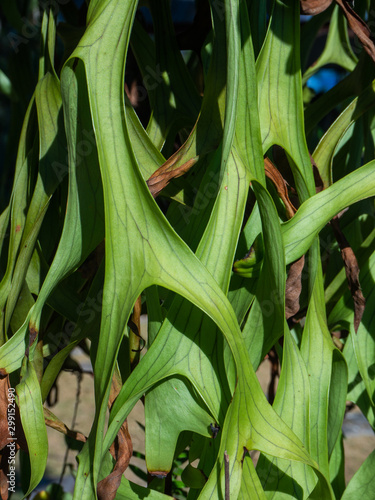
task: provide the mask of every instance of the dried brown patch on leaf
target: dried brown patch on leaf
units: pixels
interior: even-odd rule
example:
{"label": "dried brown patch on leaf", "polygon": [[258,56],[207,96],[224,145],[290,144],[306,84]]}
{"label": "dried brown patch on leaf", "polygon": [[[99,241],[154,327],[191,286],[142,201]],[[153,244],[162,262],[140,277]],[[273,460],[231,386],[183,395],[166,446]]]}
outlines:
{"label": "dried brown patch on leaf", "polygon": [[172,179],[177,178],[183,175],[190,170],[192,166],[196,164],[199,159],[199,156],[195,156],[184,163],[176,167],[176,164],[181,160],[181,154],[177,154],[181,150],[179,150],[169,159],[154,172],[151,177],[147,180],[147,184],[151,193],[154,198],[167,186]]}
{"label": "dried brown patch on leaf", "polygon": [[37,338],[39,332],[38,331],[36,327],[30,323],[29,326],[29,345],[26,349],[25,354],[28,358],[29,355],[29,350],[32,345]]}
{"label": "dried brown patch on leaf", "polygon": [[316,15],[322,12],[328,8],[331,4],[333,0],[301,0],[300,4],[301,6],[301,12],[302,14],[311,15]]}
{"label": "dried brown patch on leaf", "polygon": [[286,320],[293,316],[299,311],[300,307],[299,300],[302,288],[302,273],[305,261],[305,257],[303,256],[293,263],[290,266],[286,283],[285,300],[285,310]]}
{"label": "dried brown patch on leaf", "polygon": [[127,420],[125,421],[122,426],[115,440],[110,449],[110,453],[111,453],[116,462],[113,470],[111,474],[98,483],[97,492],[99,500],[114,500],[118,489],[120,485],[122,476],[129,464],[133,451],[132,443],[128,428]]}
{"label": "dried brown patch on leaf", "polygon": [[293,205],[289,198],[288,193],[287,183],[281,174],[271,161],[269,158],[264,158],[265,175],[272,181],[276,188],[279,195],[285,206],[288,219],[292,218],[295,213],[296,213],[296,209]]}
{"label": "dried brown patch on leaf", "polygon": [[165,479],[168,475],[168,471],[150,471],[149,469],[148,474],[149,476],[153,478],[154,477],[161,479]]}
{"label": "dried brown patch on leaf", "polygon": [[[304,256],[303,256],[290,266],[286,283],[285,300],[285,309],[286,319],[288,319],[296,314],[300,308],[299,300],[302,288],[302,273],[305,260]],[[286,209],[286,215],[288,219],[292,218],[296,212],[296,209],[289,198],[288,191],[288,185],[283,176],[273,164],[269,158],[265,158],[264,163],[266,176],[272,181],[276,188],[278,193],[284,204]]]}
{"label": "dried brown patch on leaf", "polygon": [[[118,489],[120,485],[122,476],[128,466],[133,453],[133,449],[131,437],[129,433],[127,420],[125,420],[120,429],[114,442],[109,450],[115,461],[116,462],[112,473],[98,483],[97,490],[98,500],[114,500]],[[111,408],[122,387],[121,376],[118,371],[115,371],[112,381],[108,405]]]}
{"label": "dried brown patch on leaf", "polygon": [[375,46],[371,36],[371,32],[368,26],[352,8],[347,0],[336,0],[336,3],[340,6],[344,13],[348,21],[349,26],[353,31],[360,41],[363,46],[365,50],[375,63]]}
{"label": "dried brown patch on leaf", "polygon": [[357,259],[345,236],[340,229],[338,216],[337,216],[330,222],[341,251],[341,255],[343,260],[347,279],[350,291],[354,301],[354,328],[356,333],[357,333],[365,308],[365,299],[362,293],[359,278],[360,269],[359,268]]}

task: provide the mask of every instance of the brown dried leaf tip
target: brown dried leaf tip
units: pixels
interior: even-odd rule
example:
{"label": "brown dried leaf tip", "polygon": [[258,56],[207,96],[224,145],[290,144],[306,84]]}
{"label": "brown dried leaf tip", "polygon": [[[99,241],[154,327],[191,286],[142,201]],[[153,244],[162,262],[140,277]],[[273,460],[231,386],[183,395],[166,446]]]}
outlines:
{"label": "brown dried leaf tip", "polygon": [[178,165],[184,153],[183,146],[154,172],[147,181],[148,188],[154,198],[167,186],[172,179],[180,177],[190,170],[197,162],[199,159],[199,155],[191,158],[181,165]]}
{"label": "brown dried leaf tip", "polygon": [[[129,433],[127,420],[125,420],[120,429],[114,442],[109,450],[111,454],[116,462],[113,471],[108,476],[98,483],[97,488],[97,492],[98,500],[114,500],[118,489],[120,485],[122,476],[128,466],[133,453],[133,449],[131,437]],[[119,373],[115,371],[112,381],[108,405],[111,408],[122,387],[121,377]]]}
{"label": "brown dried leaf tip", "polygon": [[359,268],[357,259],[346,238],[340,229],[338,216],[332,219],[331,224],[333,230],[341,251],[341,255],[343,260],[348,283],[354,303],[354,329],[356,333],[361,322],[365,307],[365,299],[362,293],[359,278],[360,269]]}
{"label": "brown dried leaf tip", "polygon": [[328,8],[331,4],[333,0],[301,0],[300,4],[301,8],[301,13],[307,15],[316,15],[322,12]]}
{"label": "brown dried leaf tip", "polygon": [[299,300],[302,288],[302,273],[305,261],[305,257],[303,256],[293,263],[290,266],[286,283],[285,298],[285,310],[286,320],[293,316],[299,311],[300,307]]}
{"label": "brown dried leaf tip", "polygon": [[130,435],[128,431],[128,425],[126,420],[120,430],[115,441],[110,448],[110,453],[116,461],[115,466],[111,474],[98,483],[97,492],[99,500],[114,500],[118,489],[120,485],[122,476],[129,464],[133,451],[132,443]]}
{"label": "brown dried leaf tip", "polygon": [[264,160],[265,174],[272,182],[275,186],[278,194],[285,206],[287,219],[291,219],[296,212],[296,209],[292,203],[289,198],[288,191],[288,185],[282,175],[272,162],[267,156]]}

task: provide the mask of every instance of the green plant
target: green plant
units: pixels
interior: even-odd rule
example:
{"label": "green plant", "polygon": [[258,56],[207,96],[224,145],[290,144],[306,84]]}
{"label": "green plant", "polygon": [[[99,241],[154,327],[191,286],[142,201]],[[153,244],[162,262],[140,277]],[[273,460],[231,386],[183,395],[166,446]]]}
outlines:
{"label": "green plant", "polygon": [[[300,2],[275,0],[271,10],[264,1],[211,1],[212,26],[194,63],[205,83],[202,98],[193,79],[194,53],[186,64],[176,44],[168,1],[150,2],[156,40],[152,40],[135,19],[137,1],[90,0],[85,29],[58,27],[66,49],[58,74],[55,65],[56,21],[53,9],[43,10],[38,80],[23,123],[9,204],[0,215],[2,278],[0,289],[1,311],[0,366],[4,423],[7,415],[8,384],[15,388],[19,420],[16,426],[18,444],[22,449],[24,495],[30,495],[43,477],[47,459],[46,423],[84,442],[78,461],[74,498],[166,498],[163,479],[154,490],[134,485],[122,476],[133,452],[125,419],[137,401],[145,395],[146,461],[149,473],[164,478],[171,469],[175,457],[188,448],[190,462],[181,475],[191,498],[356,498],[373,498],[373,452],[345,490],[341,428],[347,399],[356,403],[374,426],[374,372],[373,277],[375,233],[373,228],[375,183],[374,138],[374,104],[372,42],[345,0],[309,20],[300,38]],[[73,348],[79,344],[89,352],[94,370],[96,412],[89,438],[70,432],[43,404]],[[341,65],[349,74],[328,93],[312,101],[300,72],[318,29],[331,15],[331,23],[325,51],[315,69],[330,62]],[[146,85],[151,114],[144,130],[124,91],[124,71],[129,42],[145,81],[152,67],[156,85]],[[268,404],[254,371],[273,347],[281,362],[280,380],[273,405]],[[148,314],[147,352],[140,357],[139,315],[142,309]],[[349,43],[346,18],[367,48],[356,57]],[[318,142],[320,121],[334,108],[342,111]],[[373,2],[355,2],[359,15],[372,21]],[[67,19],[76,20],[73,6],[61,1],[59,5]],[[20,13],[3,5],[9,19],[21,20]],[[256,470],[247,452],[261,450]],[[81,266],[91,260],[94,264],[87,273]],[[4,427],[1,434],[3,446],[9,435]],[[312,1],[300,1],[307,12]],[[173,154],[176,139],[182,146]],[[365,310],[359,280],[367,303]],[[105,259],[101,244],[105,238]]]}

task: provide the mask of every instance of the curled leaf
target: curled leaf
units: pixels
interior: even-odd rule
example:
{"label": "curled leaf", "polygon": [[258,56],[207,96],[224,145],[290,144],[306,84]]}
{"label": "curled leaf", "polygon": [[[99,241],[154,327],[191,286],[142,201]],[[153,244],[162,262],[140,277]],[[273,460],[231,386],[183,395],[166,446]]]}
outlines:
{"label": "curled leaf", "polygon": [[[127,420],[125,420],[120,429],[113,444],[111,446],[109,450],[116,463],[112,472],[98,483],[97,492],[98,500],[114,500],[118,489],[120,485],[122,476],[129,464],[133,451],[132,441],[129,433]],[[110,394],[108,404],[109,408],[111,408],[122,387],[121,376],[118,371],[115,371],[112,381]]]}
{"label": "curled leaf", "polygon": [[122,476],[129,464],[133,451],[131,439],[128,429],[129,428],[126,419],[120,430],[115,441],[110,448],[110,452],[116,461],[115,466],[111,474],[98,483],[97,494],[99,500],[114,500],[118,489],[120,485]]}
{"label": "curled leaf", "polygon": [[259,276],[263,260],[264,255],[263,240],[261,233],[255,240],[248,253],[241,259],[234,262],[233,267],[233,271],[243,277],[248,278],[255,278]]}
{"label": "curled leaf", "polygon": [[288,275],[286,283],[285,298],[285,310],[286,320],[293,316],[298,312],[300,307],[299,300],[302,288],[302,272],[304,265],[305,261],[305,257],[303,256],[291,264]]}
{"label": "curled leaf", "polygon": [[331,4],[333,0],[301,0],[301,13],[307,15],[316,15],[322,12],[328,8]]}
{"label": "curled leaf", "polygon": [[278,194],[282,200],[285,206],[288,219],[292,218],[296,211],[296,209],[291,202],[288,195],[287,183],[281,174],[278,170],[273,164],[269,158],[265,158],[264,163],[266,176],[272,181],[275,186],[277,190]]}
{"label": "curled leaf", "polygon": [[176,167],[181,158],[184,153],[183,146],[153,173],[151,177],[147,180],[147,184],[151,193],[154,198],[166,187],[173,178],[177,178],[189,171],[191,167],[197,163],[199,156],[191,158],[183,164]]}

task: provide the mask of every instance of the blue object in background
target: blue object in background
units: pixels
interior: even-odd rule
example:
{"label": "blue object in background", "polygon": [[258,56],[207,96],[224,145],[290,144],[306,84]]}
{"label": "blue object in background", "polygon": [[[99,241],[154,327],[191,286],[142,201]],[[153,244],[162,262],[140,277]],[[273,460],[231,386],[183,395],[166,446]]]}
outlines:
{"label": "blue object in background", "polygon": [[309,78],[306,85],[311,89],[317,94],[324,93],[334,87],[345,75],[337,70],[333,68],[321,68],[316,74]]}

